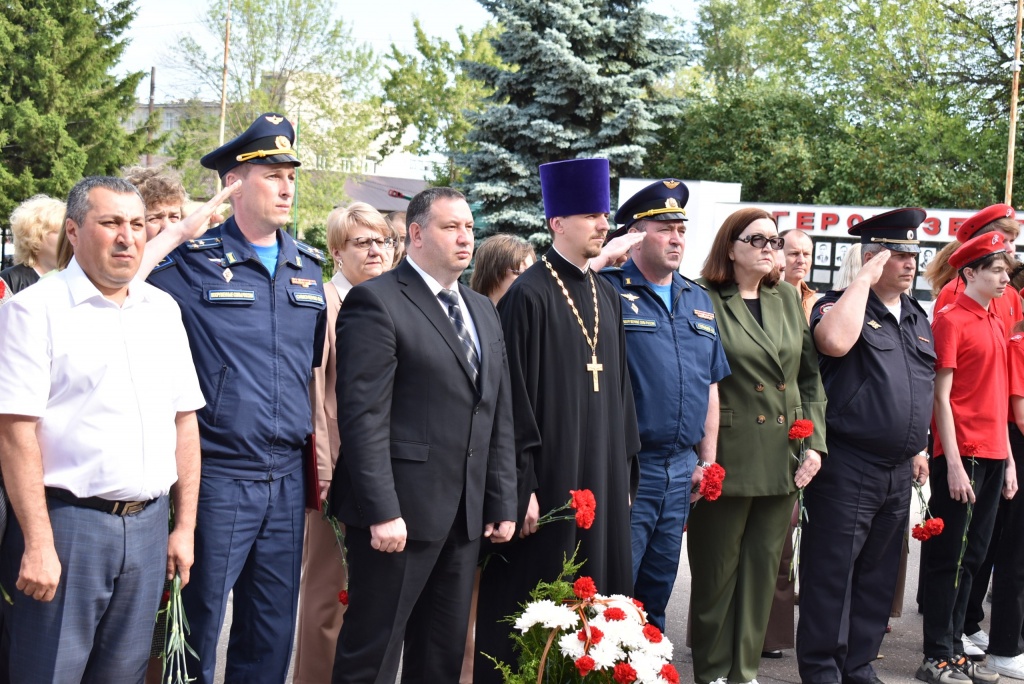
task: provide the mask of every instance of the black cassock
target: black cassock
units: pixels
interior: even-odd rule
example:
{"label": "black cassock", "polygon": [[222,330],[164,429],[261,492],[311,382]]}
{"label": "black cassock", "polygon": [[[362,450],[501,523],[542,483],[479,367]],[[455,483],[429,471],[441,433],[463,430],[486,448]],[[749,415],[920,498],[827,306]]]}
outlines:
{"label": "black cassock", "polygon": [[574,521],[553,521],[525,539],[499,545],[485,545],[483,553],[493,552],[482,574],[476,632],[475,682],[501,682],[493,664],[479,654],[488,653],[513,666],[515,661],[509,625],[501,620],[519,610],[539,580],[552,581],[560,571],[564,560],[581,544],[577,560],[586,560],[579,574],[592,577],[600,594],[633,594],[629,499],[633,460],[640,447],[634,404],[626,362],[620,303],[614,289],[596,274],[582,272],[552,249],[546,255],[570,294],[592,339],[594,327],[593,282],[601,312],[597,346],[599,391],[594,392],[591,351],[580,326],[561,289],[544,263],[539,260],[519,277],[499,303],[511,373],[519,486],[519,516],[517,534],[532,490],[536,492],[541,516],[570,499],[570,490],[591,489],[596,497],[596,519],[590,530],[579,529]]}

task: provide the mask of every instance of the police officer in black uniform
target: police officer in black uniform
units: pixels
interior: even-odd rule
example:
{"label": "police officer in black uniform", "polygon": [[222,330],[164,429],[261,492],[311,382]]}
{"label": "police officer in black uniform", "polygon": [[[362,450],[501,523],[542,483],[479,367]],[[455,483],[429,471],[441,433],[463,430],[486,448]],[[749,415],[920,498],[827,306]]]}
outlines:
{"label": "police officer in black uniform", "polygon": [[801,598],[796,648],[801,682],[872,684],[880,682],[872,666],[883,638],[895,590],[901,549],[908,521],[912,479],[924,484],[929,470],[924,452],[932,410],[935,354],[927,314],[907,292],[916,277],[919,246],[915,231],[925,218],[923,209],[909,208],[886,212],[855,225],[849,232],[861,238],[864,266],[845,291],[830,291],[816,303],[810,319],[828,403],[826,417],[828,457],[804,495],[808,517],[804,525],[800,566]]}
{"label": "police officer in black uniform", "polygon": [[233,590],[233,621],[227,655],[226,682],[283,682],[287,677],[296,615],[304,523],[303,456],[312,427],[308,388],[312,368],[319,364],[326,319],[319,250],[292,239],[282,228],[289,222],[295,185],[294,129],[285,117],[271,113],[260,116],[242,135],[202,158],[203,166],[217,171],[227,185],[242,180],[231,198],[235,216],[201,238],[184,243],[157,266],[148,280],[173,296],[181,308],[206,406],[197,413],[201,436],[202,471],[195,537],[195,565],[182,599],[192,629],[188,640],[201,662],[191,661],[189,672],[206,684],[214,681],[218,637],[225,617],[228,593]]}

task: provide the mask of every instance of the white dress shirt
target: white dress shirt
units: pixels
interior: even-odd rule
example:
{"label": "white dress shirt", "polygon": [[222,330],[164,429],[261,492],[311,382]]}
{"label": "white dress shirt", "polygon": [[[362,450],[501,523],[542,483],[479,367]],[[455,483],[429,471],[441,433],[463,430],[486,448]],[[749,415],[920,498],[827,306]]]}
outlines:
{"label": "white dress shirt", "polygon": [[145,282],[132,282],[123,306],[104,298],[73,258],[67,269],[20,292],[0,310],[0,413],[38,417],[37,436],[42,456],[44,485],[68,490],[79,497],[100,497],[111,500],[146,500],[166,494],[177,478],[175,414],[201,408],[206,403],[199,387],[179,307],[170,296]]}
{"label": "white dress shirt", "polygon": [[[411,257],[407,255],[406,259],[417,272],[421,276],[437,302],[447,317],[449,316],[448,309],[448,305],[441,301],[437,296],[444,287],[433,277],[424,271]],[[452,290],[456,293],[463,318],[473,340],[478,356],[482,353],[477,331],[471,315],[467,306],[461,294],[458,281]]]}

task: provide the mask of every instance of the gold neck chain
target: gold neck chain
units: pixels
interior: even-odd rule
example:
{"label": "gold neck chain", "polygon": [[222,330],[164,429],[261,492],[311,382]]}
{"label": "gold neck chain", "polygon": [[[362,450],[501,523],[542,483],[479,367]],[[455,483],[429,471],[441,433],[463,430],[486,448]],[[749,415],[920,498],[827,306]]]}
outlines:
{"label": "gold neck chain", "polygon": [[603,365],[597,362],[596,350],[598,338],[600,316],[595,284],[592,273],[588,271],[586,276],[592,292],[595,315],[593,338],[589,334],[582,318],[576,306],[565,285],[544,254],[541,259],[559,286],[577,320],[581,330],[592,353],[591,362],[586,368],[593,376],[593,387],[595,392],[599,391],[599,382],[597,373],[603,370]]}

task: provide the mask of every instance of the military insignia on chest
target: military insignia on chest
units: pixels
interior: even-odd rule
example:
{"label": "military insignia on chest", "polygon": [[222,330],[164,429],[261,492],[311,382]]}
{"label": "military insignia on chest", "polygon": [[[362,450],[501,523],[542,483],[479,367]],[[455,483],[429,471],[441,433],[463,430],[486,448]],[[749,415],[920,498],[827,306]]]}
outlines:
{"label": "military insignia on chest", "polygon": [[317,281],[313,279],[294,277],[290,279],[291,284],[298,285],[304,288],[308,288],[316,285]]}
{"label": "military insignia on chest", "polygon": [[620,293],[620,296],[627,300],[630,304],[631,309],[635,313],[639,313],[639,309],[635,303],[639,298],[638,296],[630,293]]}
{"label": "military insignia on chest", "polygon": [[712,321],[715,320],[715,316],[714,312],[710,312],[694,309],[694,314],[699,318]]}
{"label": "military insignia on chest", "polygon": [[873,319],[866,322],[867,325],[876,330],[880,329],[883,326]]}

